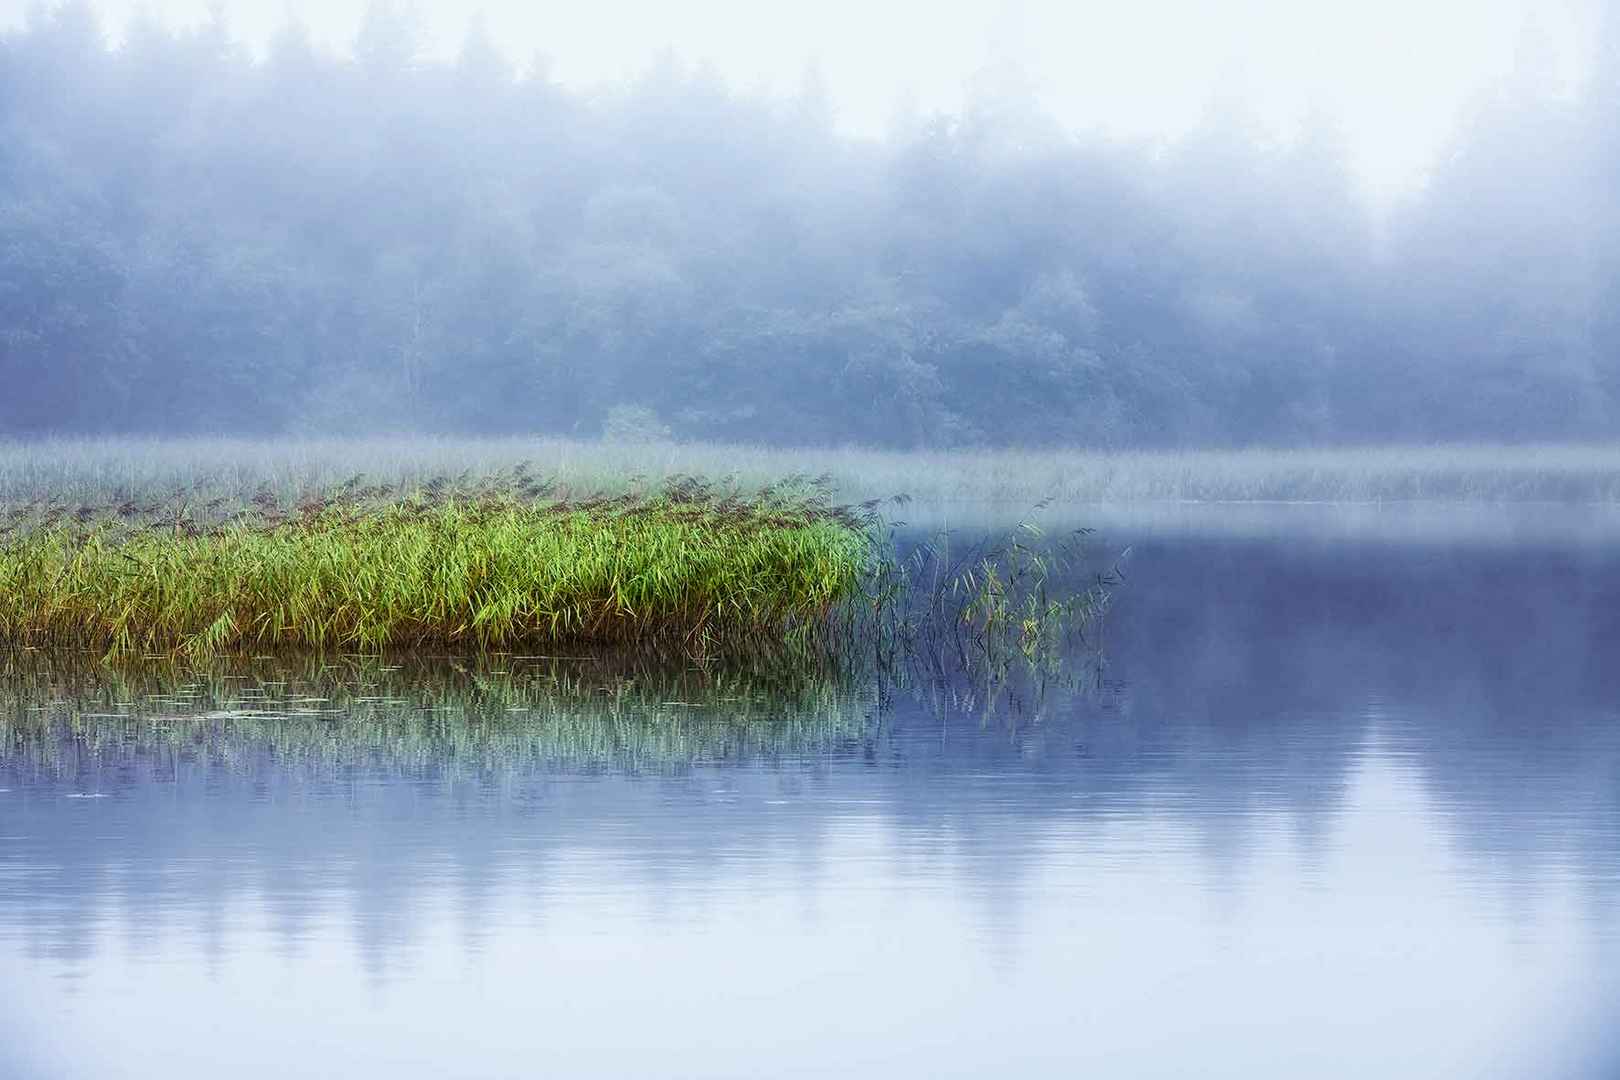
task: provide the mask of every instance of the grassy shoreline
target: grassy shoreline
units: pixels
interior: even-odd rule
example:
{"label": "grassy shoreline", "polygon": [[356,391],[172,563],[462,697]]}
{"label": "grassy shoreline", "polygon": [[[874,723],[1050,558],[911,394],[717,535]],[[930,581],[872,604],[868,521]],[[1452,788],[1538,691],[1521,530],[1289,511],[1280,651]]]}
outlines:
{"label": "grassy shoreline", "polygon": [[1620,445],[1428,446],[1170,451],[982,450],[896,452],[851,448],[788,449],[696,443],[619,444],[556,438],[400,438],[271,441],[243,439],[63,439],[0,442],[0,504],[46,499],[65,504],[168,497],[183,489],[200,497],[245,500],[266,489],[285,502],[297,502],[361,474],[371,483],[419,485],[439,476],[504,474],[524,463],[567,493],[638,493],[680,476],[697,476],[744,491],[793,474],[824,475],[835,497],[852,502],[904,493],[923,503],[973,502],[1026,506],[1043,499],[1079,503],[1207,501],[1411,501],[1620,503]]}
{"label": "grassy shoreline", "polygon": [[697,483],[672,486],[655,496],[569,501],[540,488],[493,489],[469,491],[442,484],[404,494],[352,488],[286,509],[266,492],[253,504],[108,505],[76,509],[35,503],[0,534],[0,646],[92,649],[109,654],[180,653],[206,655],[296,649],[369,651],[563,644],[669,646],[694,654],[817,637],[868,566],[870,538],[852,514],[810,497],[715,497]]}

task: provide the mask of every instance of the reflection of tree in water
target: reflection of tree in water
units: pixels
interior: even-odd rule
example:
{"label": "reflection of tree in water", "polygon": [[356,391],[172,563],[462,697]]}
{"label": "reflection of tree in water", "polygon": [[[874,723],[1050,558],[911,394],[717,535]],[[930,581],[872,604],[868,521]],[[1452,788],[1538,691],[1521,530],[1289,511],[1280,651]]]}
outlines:
{"label": "reflection of tree in water", "polygon": [[558,661],[402,667],[348,661],[333,671],[218,671],[153,682],[76,671],[4,679],[0,709],[7,832],[26,838],[5,855],[29,871],[0,885],[0,924],[27,928],[30,950],[70,968],[94,955],[96,922],[114,906],[132,943],[187,926],[225,949],[234,904],[256,903],[283,948],[295,953],[340,904],[372,974],[383,980],[407,961],[431,898],[449,893],[466,947],[477,949],[514,886],[542,919],[549,895],[571,887],[557,868],[586,851],[633,877],[654,919],[713,904],[716,887],[764,857],[786,865],[810,912],[843,830],[879,829],[886,868],[904,881],[963,889],[985,940],[1013,954],[1029,897],[1055,844],[1100,852],[1148,826],[1186,840],[1217,903],[1241,903],[1257,844],[1281,834],[1308,875],[1327,865],[1353,780],[1370,755],[1418,775],[1451,843],[1508,905],[1523,903],[1558,869],[1579,875],[1597,917],[1615,918],[1613,874],[1620,861],[1620,743],[1615,674],[1602,660],[1619,637],[1616,564],[1568,553],[1411,550],[1230,541],[1139,547],[1133,578],[1107,628],[1107,666],[1073,686],[1007,685],[994,694],[969,680],[882,688],[822,675],[654,669]]}
{"label": "reflection of tree in water", "polygon": [[[1595,552],[1504,549],[1458,553],[1436,548],[1305,546],[1234,542],[1209,546],[1196,561],[1179,551],[1139,551],[1138,571],[1156,586],[1126,593],[1111,641],[1131,686],[1137,714],[1188,717],[1178,727],[1184,739],[1200,729],[1227,743],[1250,780],[1226,785],[1228,793],[1279,787],[1298,809],[1332,812],[1329,793],[1342,789],[1376,724],[1383,751],[1417,771],[1431,800],[1446,811],[1449,836],[1497,886],[1543,882],[1547,852],[1574,855],[1588,878],[1616,864],[1620,831],[1611,825],[1620,809],[1619,672],[1603,660],[1620,644],[1620,566]],[[1201,755],[1183,755],[1183,783],[1220,782]]]}

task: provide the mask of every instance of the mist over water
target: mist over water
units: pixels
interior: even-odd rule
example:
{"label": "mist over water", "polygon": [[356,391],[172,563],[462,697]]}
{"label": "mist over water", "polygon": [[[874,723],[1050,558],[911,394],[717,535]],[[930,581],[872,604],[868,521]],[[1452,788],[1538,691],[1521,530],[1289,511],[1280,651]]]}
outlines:
{"label": "mist over water", "polygon": [[[1604,1077],[1617,1063],[1614,963],[1620,956],[1620,736],[1613,652],[1620,639],[1620,567],[1608,545],[1361,537],[1307,529],[1244,535],[1162,523],[1109,535],[1133,542],[1132,580],[1108,620],[1101,659],[1078,654],[1065,682],[1021,681],[988,698],[971,680],[896,688],[864,683],[684,684],[678,704],[651,671],[615,716],[592,686],[624,685],[606,662],[498,661],[479,672],[371,669],[351,698],[309,702],[310,670],[261,663],[251,677],[141,700],[141,687],[88,679],[16,696],[0,761],[0,986],[13,1004],[0,1024],[9,1067],[29,1075],[147,1075],[152,1032],[185,1017],[185,1035],[163,1048],[164,1074],[466,1074],[971,1075],[994,1069],[1053,1076],[1130,1061],[1133,1075]],[[224,713],[216,692],[290,714],[278,727]],[[505,729],[494,715],[524,701],[534,720]],[[529,732],[487,754],[494,731]],[[148,727],[128,716],[191,715]],[[413,704],[379,714],[387,695]]]}

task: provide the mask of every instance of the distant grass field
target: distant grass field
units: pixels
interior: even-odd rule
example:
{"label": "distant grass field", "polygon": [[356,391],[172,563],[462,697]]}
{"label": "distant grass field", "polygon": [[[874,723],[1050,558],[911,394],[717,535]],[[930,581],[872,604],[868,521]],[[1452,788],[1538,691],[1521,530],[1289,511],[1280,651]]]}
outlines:
{"label": "distant grass field", "polygon": [[787,449],[715,444],[618,444],[550,438],[384,438],[277,442],[229,439],[146,440],[85,439],[0,443],[0,504],[44,499],[63,504],[176,498],[246,500],[267,489],[285,503],[325,492],[360,474],[365,483],[416,485],[445,475],[485,476],[523,464],[573,494],[634,492],[679,476],[699,476],[746,491],[794,474],[827,477],[835,497],[852,502],[903,494],[925,503],[979,502],[1027,506],[1039,500],[1106,503],[1169,501],[1513,501],[1620,502],[1620,445],[1434,446],[1292,450],[1139,451],[1135,452],[964,450],[902,453],[852,448]]}

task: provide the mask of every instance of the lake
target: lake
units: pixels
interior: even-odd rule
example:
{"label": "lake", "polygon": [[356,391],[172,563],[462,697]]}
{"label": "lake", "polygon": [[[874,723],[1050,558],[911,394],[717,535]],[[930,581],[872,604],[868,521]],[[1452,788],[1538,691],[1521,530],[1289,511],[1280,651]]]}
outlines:
{"label": "lake", "polygon": [[783,672],[665,670],[594,658],[496,657],[474,662],[248,661],[229,669],[140,675],[19,661],[0,690],[0,1072],[21,1077],[857,1076],[1615,1077],[1620,1059],[1620,514],[1549,507],[1179,507],[1062,511],[1132,550],[1128,579],[1099,634],[1055,677],[1020,676],[1006,685]]}

